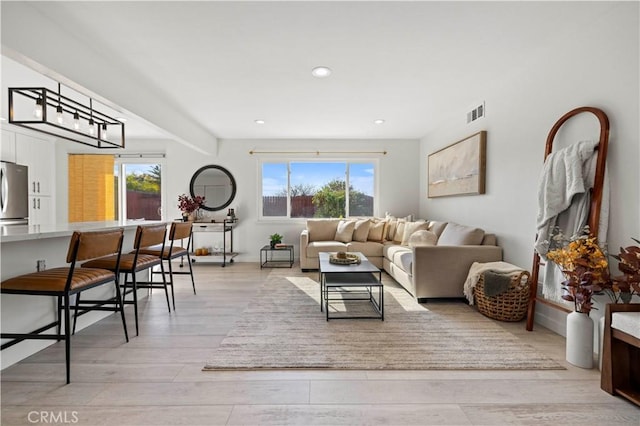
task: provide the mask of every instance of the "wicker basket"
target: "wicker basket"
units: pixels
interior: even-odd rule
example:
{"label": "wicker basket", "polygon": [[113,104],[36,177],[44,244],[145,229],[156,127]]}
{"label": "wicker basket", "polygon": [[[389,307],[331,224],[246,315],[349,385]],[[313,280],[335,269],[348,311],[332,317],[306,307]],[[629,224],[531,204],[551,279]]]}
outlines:
{"label": "wicker basket", "polygon": [[[527,311],[530,294],[529,272],[525,271],[512,273],[509,289],[505,292],[496,296],[489,297],[484,294],[484,279],[482,275],[474,288],[475,303],[480,313],[490,318],[502,321],[509,321],[513,322],[522,320],[525,316]],[[526,280],[522,279],[526,276]]]}

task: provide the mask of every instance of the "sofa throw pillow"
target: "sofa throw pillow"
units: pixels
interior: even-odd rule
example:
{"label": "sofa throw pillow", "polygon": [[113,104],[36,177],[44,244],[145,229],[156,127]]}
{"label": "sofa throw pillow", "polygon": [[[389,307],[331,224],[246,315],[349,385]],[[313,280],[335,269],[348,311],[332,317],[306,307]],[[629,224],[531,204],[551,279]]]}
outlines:
{"label": "sofa throw pillow", "polygon": [[447,224],[447,222],[435,221],[429,221],[429,225],[428,230],[429,230],[435,233],[438,237],[441,235]]}
{"label": "sofa throw pillow", "polygon": [[414,222],[409,222],[405,223],[403,235],[401,241],[401,245],[406,246],[408,245],[409,239],[416,231],[424,230],[428,230],[428,223],[423,221],[418,221]]}
{"label": "sofa throw pillow", "polygon": [[418,246],[431,246],[436,245],[438,239],[437,235],[433,232],[426,230],[418,230],[410,235],[408,242],[408,246],[412,248]]}
{"label": "sofa throw pillow", "polygon": [[396,231],[397,224],[398,219],[396,217],[392,216],[387,216],[386,218],[387,224],[384,236],[384,240],[387,241],[392,241]]}
{"label": "sofa throw pillow", "polygon": [[362,242],[366,242],[368,237],[371,221],[368,219],[363,219],[361,220],[357,220],[355,223],[352,239],[353,241]]}
{"label": "sofa throw pillow", "polygon": [[386,220],[372,220],[370,224],[367,240],[370,241],[382,243],[384,240],[387,222]]}
{"label": "sofa throw pillow", "polygon": [[355,225],[355,221],[340,220],[338,224],[334,239],[336,241],[346,243],[352,241]]}
{"label": "sofa throw pillow", "polygon": [[479,228],[474,228],[449,222],[438,239],[437,245],[441,246],[446,245],[450,246],[457,245],[480,245],[484,236],[484,231]]}
{"label": "sofa throw pillow", "polygon": [[396,244],[400,244],[402,241],[404,235],[404,231],[406,223],[407,223],[406,220],[402,219],[398,219],[395,232],[393,236],[392,241]]}
{"label": "sofa throw pillow", "polygon": [[309,233],[309,241],[331,241],[335,237],[338,221],[337,219],[311,219],[307,221],[307,229]]}

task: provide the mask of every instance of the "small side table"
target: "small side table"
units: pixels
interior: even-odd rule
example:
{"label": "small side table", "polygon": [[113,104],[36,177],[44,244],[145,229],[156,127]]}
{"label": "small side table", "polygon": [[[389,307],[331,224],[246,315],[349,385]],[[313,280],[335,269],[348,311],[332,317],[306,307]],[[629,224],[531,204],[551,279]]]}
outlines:
{"label": "small side table", "polygon": [[[294,245],[286,245],[272,249],[270,245],[265,245],[260,250],[260,265],[261,269],[267,267],[285,267],[292,268],[294,261]],[[288,257],[283,254],[288,253]]]}

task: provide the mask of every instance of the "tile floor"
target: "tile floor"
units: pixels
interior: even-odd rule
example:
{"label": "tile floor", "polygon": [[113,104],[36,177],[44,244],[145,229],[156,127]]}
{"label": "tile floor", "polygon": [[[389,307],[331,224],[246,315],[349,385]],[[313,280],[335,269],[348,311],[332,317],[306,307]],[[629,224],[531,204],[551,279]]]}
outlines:
{"label": "tile floor", "polygon": [[[1,372],[1,425],[66,424],[91,425],[283,425],[344,425],[348,424],[391,425],[640,425],[640,408],[600,390],[598,371],[576,368],[564,362],[564,338],[538,326],[534,332],[526,332],[523,323],[500,323],[508,330],[559,361],[567,370],[557,371],[334,371],[302,370],[201,372],[202,368],[212,350],[232,327],[268,274],[307,275],[315,279],[318,273],[302,274],[299,269],[260,269],[258,263],[235,263],[224,268],[217,265],[195,265],[197,295],[193,295],[188,277],[178,277],[176,287],[176,311],[168,315],[164,295],[157,291],[140,305],[140,335],[124,343],[119,317],[113,315],[80,331],[72,341],[72,384],[64,385],[64,346],[57,343]],[[133,329],[132,306],[127,306],[129,330]]]}

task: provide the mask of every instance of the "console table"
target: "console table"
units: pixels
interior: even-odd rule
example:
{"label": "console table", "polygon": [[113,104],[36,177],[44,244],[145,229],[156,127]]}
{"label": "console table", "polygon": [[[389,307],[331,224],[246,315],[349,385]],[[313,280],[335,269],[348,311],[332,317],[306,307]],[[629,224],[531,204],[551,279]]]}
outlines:
{"label": "console table", "polygon": [[[192,262],[213,263],[221,263],[221,267],[225,267],[227,263],[234,263],[234,257],[239,254],[233,250],[233,229],[236,221],[225,220],[222,222],[194,222],[192,230],[193,236],[190,249]],[[198,242],[202,244],[205,237],[212,233],[222,234],[222,246],[216,250],[211,246],[209,242],[204,246],[209,249],[209,254],[205,255],[195,255],[195,249],[199,247]]]}

